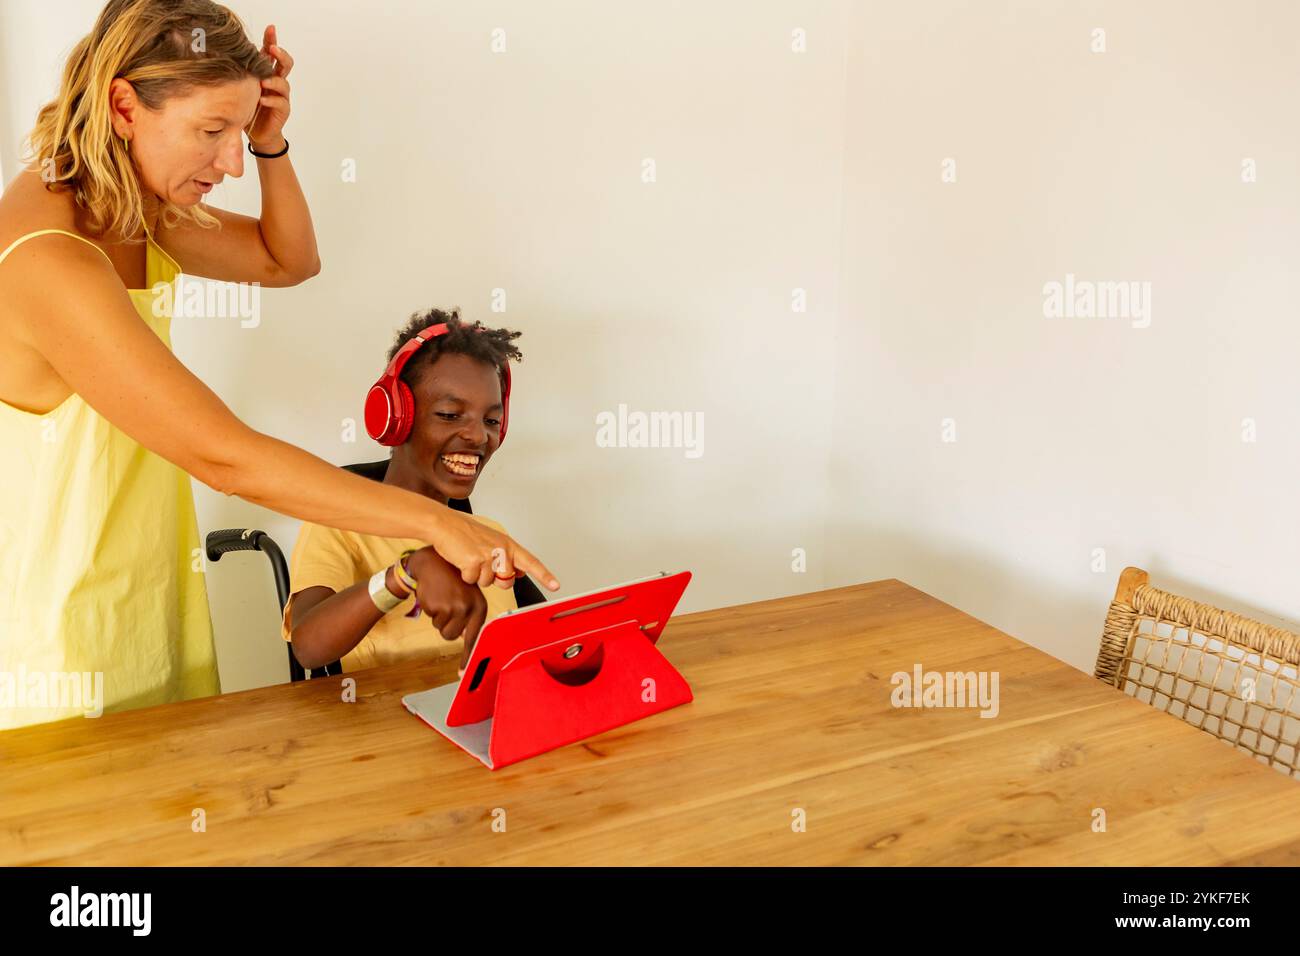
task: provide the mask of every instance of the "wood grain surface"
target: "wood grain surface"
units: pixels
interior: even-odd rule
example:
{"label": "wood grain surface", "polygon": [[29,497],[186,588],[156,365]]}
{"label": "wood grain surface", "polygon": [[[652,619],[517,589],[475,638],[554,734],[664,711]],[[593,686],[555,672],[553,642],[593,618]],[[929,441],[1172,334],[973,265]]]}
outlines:
{"label": "wood grain surface", "polygon": [[[455,680],[455,661],[357,672],[355,703],[343,702],[338,677],[0,733],[0,863],[99,865],[540,864],[571,865],[1294,864],[1300,862],[1300,793],[1298,782],[897,580],[888,580],[682,616],[671,621],[658,646],[693,686],[694,702],[493,773],[403,709],[401,695]],[[992,719],[972,707],[895,707],[891,677],[919,665],[926,671],[998,673],[999,709]],[[204,812],[206,831],[191,828],[196,808]],[[1098,809],[1105,812],[1105,832],[1093,829]]]}

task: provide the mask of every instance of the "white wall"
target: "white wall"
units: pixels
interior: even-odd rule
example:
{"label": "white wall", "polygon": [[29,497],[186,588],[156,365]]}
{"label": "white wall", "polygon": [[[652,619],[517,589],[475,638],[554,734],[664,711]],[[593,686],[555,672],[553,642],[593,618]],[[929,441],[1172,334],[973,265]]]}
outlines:
{"label": "white wall", "polygon": [[[249,423],[339,463],[382,457],[377,445],[341,441],[341,420],[356,417],[394,329],[417,307],[461,305],[468,314],[524,330],[510,439],[474,499],[550,563],[570,593],[664,568],[695,570],[687,611],[896,576],[1086,670],[1091,668],[1106,604],[1124,564],[1142,564],[1159,583],[1284,623],[1296,616],[1297,332],[1300,195],[1296,180],[1300,13],[1283,0],[1243,8],[1211,3],[803,2],[379,4],[247,0],[236,6],[256,38],[271,17],[297,63],[289,140],[315,216],[325,271],[302,288],[264,291],[258,329],[213,319],[175,325],[177,353]],[[91,25],[99,2],[66,2],[55,19],[38,0],[1,0],[0,162],[9,177],[17,140],[53,87],[62,53]],[[262,562],[240,555],[208,570],[225,688],[284,680],[271,577]],[[635,409],[703,412],[704,457],[688,461],[681,450],[597,449],[594,416],[624,403]],[[1151,282],[1152,322],[1044,318],[1042,286],[1069,273],[1087,279]],[[298,524],[196,485],[201,527],[259,526],[289,549]],[[255,214],[259,197],[253,170],[213,200]],[[491,289],[507,289],[508,312],[489,312]],[[1257,160],[1258,183],[1240,182],[1242,158]],[[493,28],[506,29],[508,53],[489,52]],[[1092,28],[1106,29],[1107,52],[1089,53]],[[792,549],[808,549],[808,571],[791,573]],[[939,181],[943,158],[957,160],[957,183]],[[644,157],[657,161],[658,183],[640,182]],[[791,312],[793,289],[808,290],[808,312]],[[807,53],[790,52],[793,29],[807,30]],[[342,183],[340,165],[355,158],[359,181]],[[1242,442],[1242,418],[1256,420],[1258,441]],[[941,442],[942,419],[954,419],[957,441]],[[1105,572],[1092,570],[1094,548],[1105,548]]]}
{"label": "white wall", "polygon": [[[1283,0],[1247,5],[1198,2],[1035,2],[854,5],[851,26],[846,128],[845,229],[827,563],[829,586],[888,576],[904,580],[1079,667],[1091,670],[1104,614],[1120,569],[1131,563],[1148,569],[1156,584],[1295,627],[1300,546],[1300,393],[1294,368],[1300,347],[1300,189],[1296,177],[1300,146],[1300,7]],[[1152,285],[1150,327],[1119,318],[1044,318],[1042,286],[1069,273],[1088,280],[1144,280]],[[1106,30],[1106,53],[1089,52],[1094,27]],[[1243,157],[1257,162],[1258,182],[1241,182]],[[957,161],[957,182],[941,183],[941,161]],[[956,442],[941,441],[944,418],[955,420]],[[1257,441],[1241,440],[1246,417],[1256,421]],[[1105,549],[1105,572],[1092,570],[1096,548]]]}
{"label": "white wall", "polygon": [[[294,112],[286,131],[315,219],[324,272],[303,287],[262,292],[262,325],[250,330],[229,319],[174,323],[176,351],[246,422],[340,464],[384,457],[364,435],[354,445],[340,441],[342,419],[356,418],[396,328],[417,308],[461,305],[468,315],[523,330],[509,439],[481,481],[473,502],[546,560],[571,593],[663,570],[691,569],[696,576],[681,605],[687,611],[821,588],[832,362],[829,344],[793,351],[780,343],[792,326],[828,342],[833,333],[844,106],[843,2],[807,9],[797,2],[657,3],[452,3],[247,0],[234,6],[257,39],[268,21],[297,62],[292,76]],[[223,682],[227,690],[288,679],[270,574],[260,558],[241,555],[208,568]],[[66,3],[56,25],[46,21],[44,0],[3,0],[5,97],[15,117],[28,118],[53,91],[57,54],[89,29],[99,3]],[[703,456],[689,461],[682,449],[597,449],[595,416],[622,403],[634,409],[703,412]],[[297,523],[196,485],[200,527],[261,526],[289,551]],[[217,190],[211,201],[250,214],[259,209],[255,168]],[[809,289],[808,313],[791,316],[791,289]],[[811,35],[809,53],[790,53],[792,28]],[[809,571],[792,575],[790,551],[809,550]],[[507,313],[488,311],[493,288],[507,290]],[[490,52],[495,27],[505,28],[508,53]],[[642,159],[657,162],[657,183],[642,183]],[[357,183],[341,182],[341,163],[356,159]],[[10,87],[7,78],[31,73],[47,79]]]}

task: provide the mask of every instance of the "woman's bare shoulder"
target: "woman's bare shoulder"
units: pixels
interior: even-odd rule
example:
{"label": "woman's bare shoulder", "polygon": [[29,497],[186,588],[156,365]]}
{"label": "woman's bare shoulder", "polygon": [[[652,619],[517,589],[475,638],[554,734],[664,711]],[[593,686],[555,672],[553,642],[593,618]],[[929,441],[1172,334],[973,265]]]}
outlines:
{"label": "woman's bare shoulder", "polygon": [[48,191],[37,173],[29,169],[18,174],[0,196],[0,253],[21,236],[45,229],[57,229],[82,234],[77,226],[76,207],[70,191]]}
{"label": "woman's bare shoulder", "polygon": [[48,188],[37,170],[29,166],[17,174],[0,195],[0,227],[8,231],[12,225],[25,225],[40,228],[72,228],[76,221],[76,204],[71,190],[66,188],[56,189]]}
{"label": "woman's bare shoulder", "polygon": [[[30,341],[31,322],[40,319],[41,290],[49,287],[55,274],[95,276],[102,267],[88,259],[86,254],[97,255],[80,241],[51,242],[36,249],[27,248],[26,243],[11,251],[5,263],[0,263],[0,362],[0,401],[36,414],[58,406],[71,391]],[[38,175],[27,171],[19,174],[0,195],[0,254],[15,241],[28,233],[51,228],[77,231],[70,198],[46,191]]]}
{"label": "woman's bare shoulder", "polygon": [[[20,238],[42,230],[54,229],[72,233],[98,245],[79,225],[75,202],[70,191],[48,191],[38,175],[29,168],[18,174],[0,196],[0,254]],[[91,251],[86,242],[66,241],[41,243],[39,260],[50,264],[72,266],[86,260],[86,253]],[[24,284],[26,270],[7,268],[0,263],[0,287],[14,288],[14,283]],[[31,251],[20,247],[9,254],[31,260]]]}
{"label": "woman's bare shoulder", "polygon": [[[25,332],[30,322],[47,320],[50,291],[74,283],[85,303],[109,301],[121,289],[121,281],[106,254],[79,227],[70,195],[48,192],[38,176],[24,171],[0,196],[0,252],[10,251],[0,266],[0,342],[11,348],[30,343]],[[79,235],[86,242],[60,237],[28,241],[10,250],[14,241],[43,229],[57,229]]]}

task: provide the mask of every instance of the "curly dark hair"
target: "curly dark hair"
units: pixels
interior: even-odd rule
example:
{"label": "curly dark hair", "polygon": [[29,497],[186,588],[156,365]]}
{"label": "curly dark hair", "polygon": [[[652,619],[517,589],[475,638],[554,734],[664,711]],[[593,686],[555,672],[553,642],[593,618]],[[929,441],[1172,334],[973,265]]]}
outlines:
{"label": "curly dark hair", "polygon": [[513,342],[523,333],[506,329],[492,329],[484,326],[477,320],[472,323],[462,322],[459,306],[448,312],[437,308],[412,314],[407,324],[398,332],[394,342],[388,352],[386,361],[390,362],[404,343],[429,326],[445,323],[448,327],[448,332],[432,339],[419,349],[403,368],[400,379],[413,388],[426,370],[442,355],[450,353],[467,355],[495,367],[499,374],[509,360],[521,361],[522,353]]}

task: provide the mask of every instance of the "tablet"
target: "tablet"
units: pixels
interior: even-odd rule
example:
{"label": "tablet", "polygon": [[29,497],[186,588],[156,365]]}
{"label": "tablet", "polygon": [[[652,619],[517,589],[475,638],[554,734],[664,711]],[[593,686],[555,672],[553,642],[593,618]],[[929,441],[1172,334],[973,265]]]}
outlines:
{"label": "tablet", "polygon": [[581,637],[626,622],[634,622],[652,644],[657,641],[692,576],[685,571],[672,574],[663,571],[653,576],[590,591],[559,600],[508,611],[492,619],[482,629],[446,715],[446,726],[460,726],[481,722],[493,716],[499,674],[502,668],[519,654],[539,648],[547,648],[539,659],[545,670],[562,683],[582,684],[599,670],[604,643],[597,637],[584,642]]}

